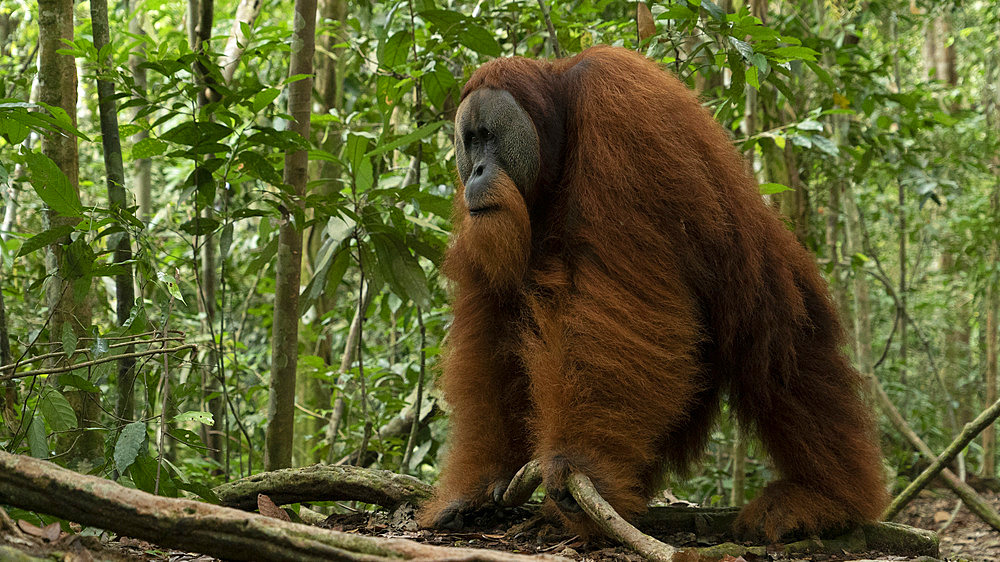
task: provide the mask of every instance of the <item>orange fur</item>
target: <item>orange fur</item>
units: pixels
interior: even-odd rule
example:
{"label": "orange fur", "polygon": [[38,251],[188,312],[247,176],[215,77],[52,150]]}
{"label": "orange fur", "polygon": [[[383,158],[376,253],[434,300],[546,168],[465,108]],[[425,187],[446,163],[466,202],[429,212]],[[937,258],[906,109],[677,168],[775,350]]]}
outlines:
{"label": "orange fur", "polygon": [[764,532],[771,540],[796,529],[808,531],[877,518],[887,499],[871,415],[862,398],[862,379],[843,357],[841,329],[824,283],[811,257],[765,203],[726,133],[681,82],[644,57],[623,49],[596,46],[573,58],[550,62],[513,58],[488,62],[472,76],[462,95],[483,87],[507,90],[536,123],[542,165],[536,185],[524,199],[503,177],[494,189],[504,211],[488,221],[470,221],[461,193],[455,198],[456,233],[444,270],[455,282],[454,322],[441,385],[452,408],[450,448],[435,500],[422,512],[427,525],[448,505],[480,506],[530,457],[540,458],[548,488],[560,488],[568,468],[584,471],[623,517],[641,513],[667,468],[682,474],[703,450],[724,392],[742,425],[759,437],[782,476],[742,511],[737,527],[747,533]]}

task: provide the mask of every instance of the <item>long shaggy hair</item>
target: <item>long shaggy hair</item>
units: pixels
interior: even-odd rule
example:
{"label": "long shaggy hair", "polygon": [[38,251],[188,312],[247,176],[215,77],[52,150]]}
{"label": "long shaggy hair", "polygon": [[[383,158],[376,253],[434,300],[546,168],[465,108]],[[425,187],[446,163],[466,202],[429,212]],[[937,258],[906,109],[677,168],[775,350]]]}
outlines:
{"label": "long shaggy hair", "polygon": [[682,475],[703,450],[724,394],[742,426],[759,438],[781,476],[743,510],[737,527],[773,538],[795,529],[808,531],[877,518],[887,499],[871,414],[862,397],[863,380],[842,355],[843,335],[824,282],[810,256],[758,194],[756,183],[728,136],[681,81],[638,54],[619,48],[594,47],[575,57],[550,63],[513,57],[484,64],[464,87],[463,98],[480,87],[507,90],[531,118],[538,134],[541,166],[536,186],[523,197],[511,183],[495,190],[502,211],[486,220],[471,221],[460,192],[455,198],[455,234],[444,269],[455,284],[454,320],[441,385],[451,408],[450,449],[435,499],[423,511],[426,524],[448,505],[474,506],[484,503],[529,458],[541,459],[548,488],[561,486],[568,468],[587,473],[603,495],[626,518],[641,512],[668,469]]}

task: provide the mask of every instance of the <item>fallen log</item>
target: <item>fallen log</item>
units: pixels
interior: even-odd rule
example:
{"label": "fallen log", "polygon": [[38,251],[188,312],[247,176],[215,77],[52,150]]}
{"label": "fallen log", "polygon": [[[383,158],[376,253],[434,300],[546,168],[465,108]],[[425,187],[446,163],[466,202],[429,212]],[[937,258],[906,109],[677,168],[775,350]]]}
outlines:
{"label": "fallen log", "polygon": [[350,466],[313,465],[308,467],[283,469],[254,475],[221,485],[213,489],[222,505],[245,510],[256,510],[258,494],[265,494],[278,505],[293,503],[324,501],[358,501],[381,506],[391,510],[403,503],[418,505],[430,498],[434,488],[413,477],[389,471]]}
{"label": "fallen log", "polygon": [[[229,560],[281,561],[288,560],[324,562],[331,560],[376,561],[426,558],[455,560],[512,561],[528,560],[527,556],[494,551],[433,546],[402,539],[368,537],[312,527],[196,501],[161,497],[121,486],[109,480],[77,473],[48,462],[0,451],[0,503],[40,512],[168,547],[201,553]],[[565,560],[557,556],[530,556],[534,560]]]}

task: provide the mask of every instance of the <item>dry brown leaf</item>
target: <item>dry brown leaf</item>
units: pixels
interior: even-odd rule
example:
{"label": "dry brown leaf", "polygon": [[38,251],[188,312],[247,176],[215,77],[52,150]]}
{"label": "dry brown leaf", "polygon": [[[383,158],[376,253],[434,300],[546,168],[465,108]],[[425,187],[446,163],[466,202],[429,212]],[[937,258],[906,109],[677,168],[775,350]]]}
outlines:
{"label": "dry brown leaf", "polygon": [[56,522],[52,523],[43,527],[39,527],[25,520],[18,520],[17,525],[20,530],[26,534],[43,539],[51,543],[60,537],[61,531],[60,523]]}
{"label": "dry brown leaf", "polygon": [[656,28],[654,20],[650,10],[644,2],[638,2],[637,5],[636,19],[638,28],[638,33],[640,41],[645,41],[656,34]]}
{"label": "dry brown leaf", "polygon": [[933,519],[935,523],[942,523],[950,519],[952,515],[947,511],[941,510],[934,513]]}
{"label": "dry brown leaf", "polygon": [[258,509],[261,515],[268,517],[285,521],[290,521],[290,518],[286,512],[275,504],[266,494],[258,494]]}

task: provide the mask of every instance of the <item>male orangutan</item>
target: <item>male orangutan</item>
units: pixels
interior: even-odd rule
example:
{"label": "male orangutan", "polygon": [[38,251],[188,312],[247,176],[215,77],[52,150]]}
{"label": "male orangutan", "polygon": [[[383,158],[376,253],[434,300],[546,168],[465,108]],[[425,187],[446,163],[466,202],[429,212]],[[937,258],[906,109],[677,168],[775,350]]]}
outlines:
{"label": "male orangutan", "polygon": [[454,204],[455,235],[443,268],[455,284],[454,320],[441,384],[451,409],[450,448],[435,497],[420,516],[426,526],[461,527],[464,514],[501,497],[514,473],[532,457],[541,460],[546,491],[571,527],[586,528],[564,481],[571,470],[581,471],[626,519],[643,511],[668,470],[682,474],[702,452],[725,393],[741,425],[760,439],[781,475],[739,514],[737,532],[774,540],[791,531],[810,532],[878,518],[887,498],[871,416],[861,396],[862,379],[843,356],[841,328],[823,281],[811,257],[764,202],[730,138],[681,82],[642,56],[620,48],[594,47],[573,58],[546,62],[511,57],[484,64],[465,85],[454,128],[459,184]]}

